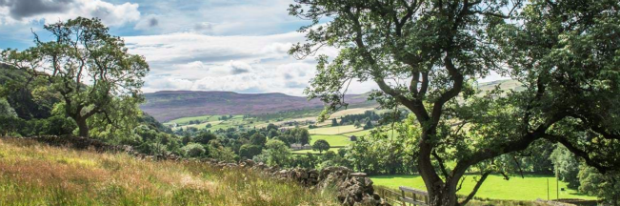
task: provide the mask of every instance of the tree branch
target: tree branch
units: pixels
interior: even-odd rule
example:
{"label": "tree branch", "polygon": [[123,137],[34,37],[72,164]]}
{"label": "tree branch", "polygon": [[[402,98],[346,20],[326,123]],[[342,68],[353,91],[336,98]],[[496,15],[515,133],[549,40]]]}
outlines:
{"label": "tree branch", "polygon": [[440,157],[434,149],[432,152],[433,157],[438,161],[440,169],[445,178],[448,179],[449,177],[449,173],[447,171],[446,167],[445,167],[443,159],[441,158]]}
{"label": "tree branch", "polygon": [[577,156],[583,158],[588,165],[593,167],[597,169],[600,173],[604,174],[604,173],[613,168],[606,166],[604,166],[598,163],[591,158],[590,159],[589,153],[585,151],[578,148],[569,141],[564,137],[556,135],[550,134],[546,134],[545,133],[544,138],[552,142],[556,142],[561,144],[563,145],[570,151]]}
{"label": "tree branch", "polygon": [[483,173],[480,180],[479,179],[471,192],[463,201],[458,204],[461,205],[465,205],[474,197],[478,190],[491,172],[490,171],[486,171],[488,172]]}

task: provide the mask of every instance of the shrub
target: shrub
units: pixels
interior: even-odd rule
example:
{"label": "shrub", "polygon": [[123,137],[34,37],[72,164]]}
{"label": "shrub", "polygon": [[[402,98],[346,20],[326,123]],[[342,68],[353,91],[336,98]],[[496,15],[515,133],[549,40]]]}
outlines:
{"label": "shrub", "polygon": [[251,159],[262,152],[262,148],[260,146],[256,145],[245,144],[241,146],[239,152],[239,156],[242,158],[246,158]]}
{"label": "shrub", "polygon": [[187,145],[181,148],[181,149],[186,157],[199,157],[205,154],[206,152],[205,148],[202,145],[194,143],[191,143]]}

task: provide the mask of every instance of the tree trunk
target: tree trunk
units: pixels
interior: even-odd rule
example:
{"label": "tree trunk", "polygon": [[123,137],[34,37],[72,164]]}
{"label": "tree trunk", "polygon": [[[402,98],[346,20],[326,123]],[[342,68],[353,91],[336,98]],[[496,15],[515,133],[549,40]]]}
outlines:
{"label": "tree trunk", "polygon": [[79,131],[79,136],[82,137],[89,137],[89,130],[86,119],[85,119],[78,118],[74,120],[76,121]]}
{"label": "tree trunk", "polygon": [[452,183],[453,181],[448,180],[445,185],[438,187],[434,187],[436,188],[432,191],[428,191],[429,198],[429,206],[458,206],[458,199],[456,195],[456,184]]}
{"label": "tree trunk", "polygon": [[422,133],[422,139],[419,144],[420,150],[417,162],[418,164],[418,170],[424,181],[428,192],[429,200],[429,206],[458,206],[458,199],[456,195],[456,187],[459,177],[452,177],[445,180],[445,181],[440,178],[431,162],[431,156],[433,145],[426,141],[430,136],[434,135],[434,130],[430,130]]}

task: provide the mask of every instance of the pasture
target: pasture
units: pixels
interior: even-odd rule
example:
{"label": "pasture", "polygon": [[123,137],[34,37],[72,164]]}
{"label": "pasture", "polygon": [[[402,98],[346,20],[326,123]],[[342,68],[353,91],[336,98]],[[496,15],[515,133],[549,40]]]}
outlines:
{"label": "pasture", "polygon": [[325,127],[313,129],[310,129],[309,132],[311,134],[334,135],[339,134],[349,133],[364,130],[361,128],[357,128],[353,125],[347,125],[345,126]]}
{"label": "pasture", "polygon": [[[304,150],[292,151],[293,154],[303,154],[301,155],[309,153],[314,154],[318,154],[316,155],[320,154],[318,150],[316,151],[315,151],[311,149],[307,150]],[[329,151],[332,151],[337,153],[340,148],[330,148]],[[325,153],[325,151],[322,152]]]}
{"label": "pasture", "polygon": [[[551,199],[556,199],[556,180],[554,176],[526,174],[523,179],[521,176],[511,176],[509,180],[504,180],[503,176],[499,175],[490,175],[482,185],[476,195],[476,197],[481,198],[504,200],[526,200],[547,199],[547,190]],[[422,178],[417,175],[383,175],[370,177],[375,185],[380,185],[396,189],[400,186],[405,186],[412,187],[417,189],[426,190]],[[559,198],[564,199],[578,199],[593,200],[597,197],[581,194],[575,190],[567,188],[567,183],[563,182],[559,182],[559,187],[566,189],[559,192]],[[464,195],[468,195],[476,183],[475,180],[479,179],[479,175],[467,175],[461,190],[457,194]],[[549,183],[549,191],[547,188],[547,180]]]}
{"label": "pasture", "polygon": [[320,139],[326,140],[330,145],[331,147],[338,146],[347,146],[351,144],[352,142],[349,138],[348,136],[340,135],[311,135],[311,140],[310,145],[314,144],[314,142]]}
{"label": "pasture", "polygon": [[[366,136],[366,137],[370,136],[372,129],[368,129],[370,130],[365,130],[353,132],[341,134],[349,137],[353,135],[354,135],[358,137]],[[388,130],[383,133],[385,134],[389,137],[393,137],[398,135],[398,132],[395,130]]]}

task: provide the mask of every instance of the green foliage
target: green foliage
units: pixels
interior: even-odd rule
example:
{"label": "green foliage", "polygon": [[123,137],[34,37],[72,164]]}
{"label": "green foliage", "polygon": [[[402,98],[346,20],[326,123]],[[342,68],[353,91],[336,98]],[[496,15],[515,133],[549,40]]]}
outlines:
{"label": "green foliage", "polygon": [[321,155],[323,151],[326,151],[330,149],[330,146],[328,142],[322,139],[319,139],[314,142],[312,146],[313,150],[318,150]]}
{"label": "green foliage", "polygon": [[37,87],[23,84],[27,82],[33,78],[25,71],[21,69],[1,63],[0,64],[0,98],[4,97],[7,101],[14,109],[19,118],[26,120],[47,118],[50,116],[53,105],[59,101],[59,97],[47,88]]}
{"label": "green foliage", "polygon": [[15,111],[8,102],[4,99],[0,98],[0,134],[1,136],[5,136],[10,133],[15,131],[23,124],[17,116],[17,114]]}
{"label": "green foliage", "polygon": [[295,128],[291,129],[287,129],[280,133],[277,137],[278,140],[280,140],[288,145],[289,144],[298,143],[303,145],[308,144],[309,144],[310,140],[310,136],[308,130],[305,128]]}
{"label": "green foliage", "polygon": [[217,159],[221,161],[230,162],[235,162],[237,158],[237,156],[233,150],[229,147],[221,147],[223,146],[215,147],[211,145],[208,148],[210,158],[211,157]]}
{"label": "green foliage", "polygon": [[408,125],[413,124],[413,115],[408,120],[401,124],[397,124],[394,129],[398,130],[398,134],[392,137],[388,137],[384,127],[377,128],[368,135],[358,137],[356,141],[351,144],[345,154],[346,159],[351,162],[354,169],[358,171],[373,175],[382,174],[413,174],[417,173],[416,169],[414,156],[416,147],[415,146],[416,140],[408,137],[415,136],[418,131]]}
{"label": "green foliage", "polygon": [[275,140],[271,139],[273,140],[268,140],[262,153],[266,156],[268,165],[276,165],[283,166],[287,164],[288,164],[291,153],[287,145],[283,142],[279,140]]}
{"label": "green foliage", "polygon": [[262,151],[262,147],[257,145],[247,144],[245,144],[240,147],[239,154],[240,158],[245,159],[243,158],[251,159],[255,156],[260,154]]}
{"label": "green foliage", "polygon": [[[65,115],[74,119],[79,128],[79,136],[90,136],[89,127],[95,126],[98,130],[92,132],[97,136],[107,137],[122,134],[130,134],[136,123],[139,112],[137,105],[143,102],[141,88],[144,83],[142,79],[150,69],[142,56],[128,54],[123,40],[118,37],[108,34],[109,29],[103,25],[99,19],[89,19],[79,17],[68,21],[45,25],[45,29],[52,34],[54,41],[43,42],[35,35],[36,46],[22,51],[8,49],[2,52],[1,60],[26,72],[34,78],[35,91],[50,89],[53,93],[58,94],[62,100]],[[47,71],[47,75],[36,75]]]}
{"label": "green foliage", "polygon": [[607,204],[612,205],[620,205],[620,174],[617,172],[609,172],[603,175],[594,168],[586,166],[581,166],[579,173],[579,191],[583,192],[587,194],[594,195],[598,197]]}
{"label": "green foliage", "polygon": [[580,181],[579,180],[578,175],[580,171],[580,165],[576,158],[574,154],[570,152],[567,148],[561,145],[558,145],[549,158],[554,163],[554,168],[562,181],[568,182],[568,187],[573,189],[577,189],[580,185],[579,186]]}
{"label": "green foliage", "polygon": [[3,136],[8,136],[6,135],[12,134],[18,131],[25,123],[23,120],[16,117],[8,116],[0,116],[0,135]]}
{"label": "green foliage", "polygon": [[77,130],[77,126],[73,120],[62,115],[55,115],[45,119],[33,119],[26,122],[26,126],[22,128],[21,132],[23,136],[42,135],[71,135],[76,128]]}
{"label": "green foliage", "polygon": [[212,140],[216,139],[217,137],[216,135],[210,132],[201,131],[198,135],[193,138],[193,142],[194,142],[205,145],[209,143]]}
{"label": "green foliage", "polygon": [[263,135],[259,133],[256,133],[250,137],[250,142],[251,144],[256,145],[262,147],[267,142],[267,138]]}
{"label": "green foliage", "polygon": [[194,143],[191,143],[187,145],[181,148],[181,149],[186,157],[201,157],[206,154],[206,150],[202,145]]}
{"label": "green foliage", "polygon": [[368,120],[365,124],[363,128],[365,130],[371,129],[375,127],[374,126],[370,120]]}
{"label": "green foliage", "polygon": [[0,98],[0,116],[15,117],[17,117],[17,114],[13,108],[6,100],[7,99]]}

